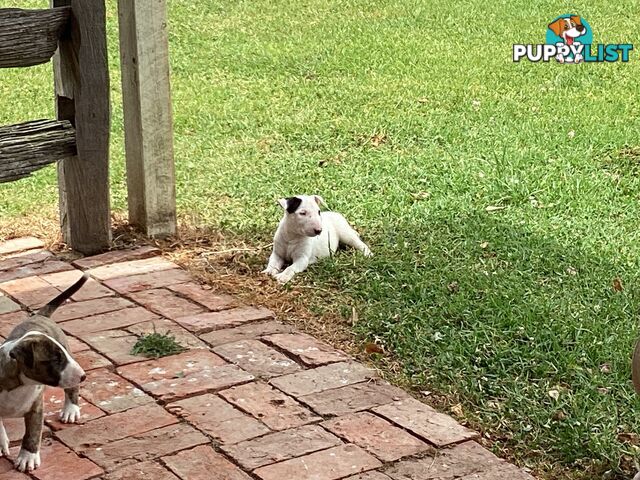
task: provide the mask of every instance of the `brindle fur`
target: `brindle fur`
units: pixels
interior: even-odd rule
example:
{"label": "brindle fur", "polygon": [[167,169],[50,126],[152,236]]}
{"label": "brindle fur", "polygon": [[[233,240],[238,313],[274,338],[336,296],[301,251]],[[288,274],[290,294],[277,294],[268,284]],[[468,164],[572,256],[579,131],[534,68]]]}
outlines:
{"label": "brindle fur", "polygon": [[[68,359],[51,339],[55,340],[68,351],[68,342],[62,330],[48,317],[67,299],[71,296],[88,280],[87,274],[33,315],[15,327],[6,339],[5,344],[25,338],[12,348],[8,355],[0,355],[0,392],[8,393],[20,387],[33,385],[36,389],[38,384],[57,386],[60,380],[60,374],[68,363]],[[25,434],[22,440],[22,449],[33,454],[39,453],[43,424],[43,394],[44,388],[40,387],[32,405],[24,405]],[[79,387],[65,388],[65,404],[70,403],[77,405],[79,397]],[[38,335],[28,336],[29,332],[38,332],[47,336]],[[20,405],[13,410],[20,411]]]}

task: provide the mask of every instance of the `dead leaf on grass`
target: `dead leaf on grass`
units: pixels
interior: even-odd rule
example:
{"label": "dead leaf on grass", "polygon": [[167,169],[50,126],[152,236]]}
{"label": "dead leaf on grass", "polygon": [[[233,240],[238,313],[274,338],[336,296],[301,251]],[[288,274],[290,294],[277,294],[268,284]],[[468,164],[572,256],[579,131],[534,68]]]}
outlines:
{"label": "dead leaf on grass", "polygon": [[618,292],[624,291],[623,290],[622,282],[620,278],[615,278],[613,281],[613,289]]}
{"label": "dead leaf on grass", "polygon": [[640,435],[636,433],[632,432],[624,432],[617,435],[617,437],[618,441],[622,443],[627,443],[633,445],[640,445]]}
{"label": "dead leaf on grass", "polygon": [[428,192],[423,192],[425,191],[421,192],[411,193],[411,195],[414,201],[418,201],[423,200],[430,198],[430,195],[432,195]]}
{"label": "dead leaf on grass", "polygon": [[367,342],[364,349],[366,353],[370,355],[375,354],[383,354],[384,352],[384,348],[379,345],[373,342]]}
{"label": "dead leaf on grass", "polygon": [[370,139],[370,144],[375,148],[376,148],[383,144],[387,142],[387,137],[385,134],[381,133],[375,133]]}
{"label": "dead leaf on grass", "polygon": [[489,213],[496,212],[502,210],[503,210],[507,207],[503,206],[495,206],[489,205],[491,206],[488,206],[484,209]]}
{"label": "dead leaf on grass", "polygon": [[457,404],[453,406],[450,409],[453,414],[459,417],[464,417],[464,414],[463,409],[461,404]]}
{"label": "dead leaf on grass", "polygon": [[567,417],[567,416],[563,411],[559,410],[553,414],[553,419],[557,421],[562,421],[566,419]]}

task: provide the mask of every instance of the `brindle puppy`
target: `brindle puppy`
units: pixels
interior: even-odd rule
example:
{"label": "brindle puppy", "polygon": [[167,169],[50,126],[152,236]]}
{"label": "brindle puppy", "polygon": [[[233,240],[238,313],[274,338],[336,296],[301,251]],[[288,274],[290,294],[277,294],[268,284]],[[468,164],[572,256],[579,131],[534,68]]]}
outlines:
{"label": "brindle puppy", "polygon": [[43,423],[43,393],[45,386],[62,387],[65,391],[65,404],[60,416],[61,420],[66,423],[76,423],[80,417],[80,408],[78,404],[78,386],[86,378],[85,373],[78,363],[70,355],[66,338],[63,332],[49,317],[61,304],[79,290],[89,277],[86,273],[77,282],[15,328],[0,348],[0,456],[9,456],[9,440],[2,423],[2,418],[14,418],[25,417],[25,434],[22,441],[21,449],[15,463],[16,468],[21,471],[33,470],[40,465],[40,446]]}

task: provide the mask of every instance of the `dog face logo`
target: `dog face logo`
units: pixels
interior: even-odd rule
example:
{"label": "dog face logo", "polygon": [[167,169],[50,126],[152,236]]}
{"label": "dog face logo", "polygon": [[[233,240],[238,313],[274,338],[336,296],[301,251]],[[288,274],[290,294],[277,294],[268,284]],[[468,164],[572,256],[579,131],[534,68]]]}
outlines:
{"label": "dog face logo", "polygon": [[559,63],[579,63],[584,61],[584,55],[578,46],[592,43],[592,35],[590,26],[580,15],[568,14],[557,18],[549,24],[546,37],[546,43],[550,45],[555,45],[559,47],[559,51],[555,58]]}
{"label": "dog face logo", "polygon": [[574,43],[575,39],[587,33],[587,28],[582,24],[582,20],[578,15],[573,15],[565,19],[561,17],[549,24],[549,28],[554,34],[563,39],[566,44],[571,45]]}

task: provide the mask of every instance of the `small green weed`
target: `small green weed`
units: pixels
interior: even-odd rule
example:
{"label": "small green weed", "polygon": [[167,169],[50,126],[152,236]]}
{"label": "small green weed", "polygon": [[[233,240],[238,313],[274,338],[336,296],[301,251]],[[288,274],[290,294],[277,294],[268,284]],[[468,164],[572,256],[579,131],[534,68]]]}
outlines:
{"label": "small green weed", "polygon": [[180,345],[173,336],[167,333],[165,335],[155,332],[153,333],[141,336],[133,347],[132,352],[133,355],[142,355],[151,358],[158,358],[180,353],[186,350],[186,348]]}

